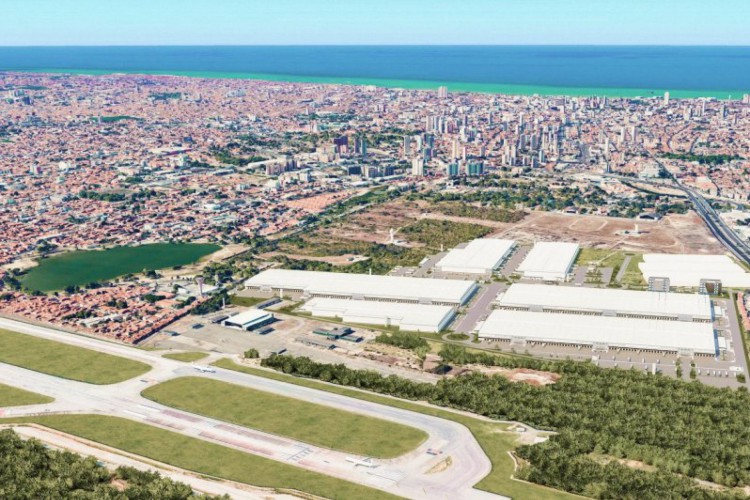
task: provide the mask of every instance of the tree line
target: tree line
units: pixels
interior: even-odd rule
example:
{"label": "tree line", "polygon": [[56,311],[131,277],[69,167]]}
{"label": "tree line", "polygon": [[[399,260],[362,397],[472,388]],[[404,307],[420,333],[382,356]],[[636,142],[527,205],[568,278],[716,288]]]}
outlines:
{"label": "tree line", "polygon": [[[556,383],[542,387],[511,382],[507,378],[476,373],[440,380],[437,384],[421,383],[392,375],[385,377],[374,371],[353,370],[342,364],[328,365],[289,356],[273,356],[263,361],[264,365],[287,373],[464,410],[495,419],[519,421],[558,433],[542,444],[520,447],[516,454],[528,463],[519,474],[531,481],[598,498],[736,498],[730,491],[707,491],[691,479],[701,479],[729,487],[750,485],[750,394],[745,390],[720,389],[633,370],[602,369],[589,363],[544,360],[469,352],[461,346],[447,345],[439,352],[446,364],[479,364],[550,371],[563,375]],[[622,459],[640,462],[641,468],[629,467]]]}
{"label": "tree line", "polygon": [[[228,498],[224,497],[211,497],[195,493],[189,486],[163,477],[155,472],[141,471],[131,467],[119,467],[114,472],[102,466],[92,457],[84,458],[74,453],[50,449],[35,439],[23,440],[12,429],[0,430],[0,498],[12,500],[67,498],[106,500],[144,500],[151,499],[188,500]],[[120,484],[119,488],[114,486],[115,482]]]}

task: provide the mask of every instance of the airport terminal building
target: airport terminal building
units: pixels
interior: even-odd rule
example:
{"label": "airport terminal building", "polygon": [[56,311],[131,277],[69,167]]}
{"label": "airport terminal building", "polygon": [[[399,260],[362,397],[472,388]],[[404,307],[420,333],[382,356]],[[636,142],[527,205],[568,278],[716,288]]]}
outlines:
{"label": "airport terminal building", "polygon": [[270,292],[281,296],[296,295],[303,299],[316,297],[421,304],[456,306],[464,305],[478,289],[476,282],[469,280],[457,280],[387,276],[277,269],[268,269],[245,281],[246,288],[261,292]]}

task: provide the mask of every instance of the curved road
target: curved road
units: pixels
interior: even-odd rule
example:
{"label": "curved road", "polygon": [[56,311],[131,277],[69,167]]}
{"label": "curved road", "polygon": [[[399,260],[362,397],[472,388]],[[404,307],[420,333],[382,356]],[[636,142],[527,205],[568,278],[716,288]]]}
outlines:
{"label": "curved road", "polygon": [[[491,471],[491,463],[471,433],[464,426],[447,420],[238,372],[216,368],[216,372],[202,374],[184,363],[164,358],[159,354],[124,345],[58,331],[53,329],[0,318],[0,327],[60,342],[145,362],[152,366],[152,370],[140,377],[117,384],[102,386],[68,380],[0,363],[0,382],[54,397],[55,401],[49,404],[5,409],[5,416],[19,416],[50,412],[97,413],[125,418],[230,447],[411,498],[501,498],[471,487]],[[428,433],[428,439],[414,451],[392,460],[375,460],[376,468],[357,466],[347,460],[353,455],[321,448],[297,441],[170,408],[143,398],[139,393],[147,387],[179,376],[200,376],[257,389],[419,428]],[[443,471],[429,474],[429,470],[447,457],[451,457],[452,465]],[[439,457],[428,454],[427,449],[437,449],[443,452]]]}

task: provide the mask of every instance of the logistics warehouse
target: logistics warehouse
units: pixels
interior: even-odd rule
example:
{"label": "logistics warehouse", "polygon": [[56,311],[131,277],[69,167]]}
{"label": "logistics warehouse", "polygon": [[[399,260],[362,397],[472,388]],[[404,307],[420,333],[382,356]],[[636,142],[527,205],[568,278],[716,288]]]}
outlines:
{"label": "logistics warehouse", "polygon": [[487,238],[473,240],[461,248],[455,248],[443,257],[436,265],[436,270],[443,273],[478,275],[489,276],[505,262],[516,246],[514,241],[510,240]]}
{"label": "logistics warehouse", "polygon": [[452,306],[438,305],[387,303],[377,303],[370,301],[321,298],[313,298],[301,307],[301,311],[309,312],[314,316],[319,317],[338,318],[347,323],[354,323],[372,325],[383,325],[387,327],[397,327],[401,330],[420,332],[440,332],[451,322],[455,314],[455,310]]}
{"label": "logistics warehouse", "polygon": [[478,288],[474,281],[402,277],[308,271],[271,269],[262,272],[246,281],[245,285],[248,289],[263,292],[277,293],[281,296],[298,294],[303,299],[316,297],[393,302],[458,306],[466,304]]}
{"label": "logistics warehouse", "polygon": [[568,346],[585,346],[604,351],[610,348],[673,352],[685,355],[717,355],[718,343],[713,325],[713,307],[707,295],[613,290],[534,284],[514,284],[506,291],[499,294],[495,302],[496,308],[478,330],[479,338],[506,341],[522,347],[531,342]]}

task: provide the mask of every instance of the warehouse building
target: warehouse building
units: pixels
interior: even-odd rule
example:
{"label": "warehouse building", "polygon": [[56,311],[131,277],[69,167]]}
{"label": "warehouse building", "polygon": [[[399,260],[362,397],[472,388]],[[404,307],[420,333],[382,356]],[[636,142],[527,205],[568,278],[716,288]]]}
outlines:
{"label": "warehouse building", "polygon": [[541,343],[569,347],[590,347],[596,351],[605,351],[614,348],[643,351],[668,352],[686,356],[701,355],[717,356],[717,340],[712,323],[628,318],[597,315],[580,315],[499,309],[493,311],[479,329],[478,335],[481,339],[508,342],[514,347],[523,348],[529,344]]}
{"label": "warehouse building", "polygon": [[222,325],[227,327],[238,328],[244,330],[253,330],[261,327],[274,321],[274,314],[258,309],[248,309],[248,310],[223,320]]}
{"label": "warehouse building", "polygon": [[475,239],[462,248],[455,248],[443,257],[436,265],[436,271],[444,273],[490,276],[493,272],[502,266],[512,252],[515,246],[515,242],[511,240],[485,238],[487,239]]}
{"label": "warehouse building", "polygon": [[511,285],[506,291],[499,293],[494,305],[502,309],[587,315],[600,315],[616,317],[709,322],[714,320],[711,300],[707,295],[609,289],[519,283]]}
{"label": "warehouse building", "polygon": [[750,273],[747,272],[727,255],[650,254],[645,254],[639,267],[647,282],[653,278],[667,278],[672,287],[686,287],[699,288],[702,280],[720,281],[723,287],[740,288],[750,288]]}
{"label": "warehouse building", "polygon": [[579,251],[579,245],[574,243],[554,242],[537,242],[520,265],[517,270],[524,278],[545,281],[565,281],[572,268]]}
{"label": "warehouse building", "polygon": [[347,323],[363,324],[390,327],[397,327],[402,330],[424,332],[439,332],[448,326],[455,316],[455,310],[452,306],[415,304],[387,303],[377,303],[369,301],[322,298],[313,298],[300,307],[300,311],[308,312],[317,317],[330,318],[338,318]]}
{"label": "warehouse building", "polygon": [[270,269],[260,273],[245,282],[245,286],[251,290],[274,293],[280,296],[296,295],[304,299],[318,297],[423,304],[432,304],[456,306],[465,304],[477,290],[477,284],[473,281],[371,275],[276,269]]}

